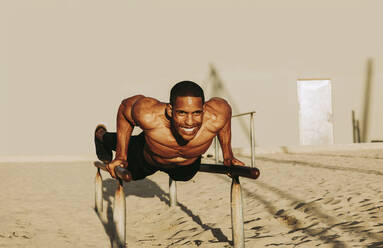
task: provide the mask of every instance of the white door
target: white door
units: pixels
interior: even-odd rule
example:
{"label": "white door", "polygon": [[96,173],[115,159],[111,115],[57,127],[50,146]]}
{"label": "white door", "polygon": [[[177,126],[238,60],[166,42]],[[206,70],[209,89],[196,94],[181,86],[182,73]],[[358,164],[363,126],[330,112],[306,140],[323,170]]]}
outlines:
{"label": "white door", "polygon": [[332,103],[331,84],[331,80],[297,80],[299,111],[299,125],[300,145],[325,145],[334,143],[333,130]]}

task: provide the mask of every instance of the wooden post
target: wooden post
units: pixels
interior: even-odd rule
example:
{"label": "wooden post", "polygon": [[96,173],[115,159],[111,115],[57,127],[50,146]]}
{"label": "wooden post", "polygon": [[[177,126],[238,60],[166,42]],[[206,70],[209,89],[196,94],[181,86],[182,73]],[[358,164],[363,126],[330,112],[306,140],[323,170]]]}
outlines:
{"label": "wooden post", "polygon": [[244,248],[244,232],[243,215],[242,198],[241,189],[240,185],[239,178],[235,176],[232,181],[231,190],[231,208],[232,230],[232,235],[234,246],[234,248]]}
{"label": "wooden post", "polygon": [[172,180],[173,179],[169,177],[169,187],[170,203],[170,207],[174,207],[177,206],[177,194],[176,181]]}
{"label": "wooden post", "polygon": [[361,143],[360,128],[359,124],[359,120],[356,120],[356,127],[357,139],[357,143]]}
{"label": "wooden post", "polygon": [[103,210],[103,191],[102,186],[103,188],[102,181],[102,177],[100,172],[100,168],[97,168],[97,171],[95,179],[95,210],[99,213],[101,213]]}
{"label": "wooden post", "polygon": [[367,142],[369,133],[370,110],[371,100],[372,85],[373,65],[373,59],[369,58],[367,61],[366,75],[366,79],[365,88],[363,112],[362,121],[362,125],[360,137],[360,142],[364,142],[363,143]]}
{"label": "wooden post", "polygon": [[114,236],[112,248],[125,248],[126,236],[126,206],[125,195],[123,189],[123,183],[121,179],[118,179],[118,185],[115,194],[113,210],[113,220],[115,228],[115,236]]}

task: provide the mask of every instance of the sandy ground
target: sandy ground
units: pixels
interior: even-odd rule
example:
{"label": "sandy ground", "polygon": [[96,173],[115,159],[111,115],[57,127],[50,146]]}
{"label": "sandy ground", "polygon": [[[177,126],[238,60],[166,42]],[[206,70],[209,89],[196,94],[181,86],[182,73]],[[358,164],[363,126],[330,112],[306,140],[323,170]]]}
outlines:
{"label": "sandy ground", "polygon": [[[256,180],[241,179],[244,204],[245,240],[246,247],[383,247],[383,152],[379,150],[362,150],[364,151],[323,152],[316,154],[265,154],[256,156],[256,165],[261,171],[261,177]],[[94,211],[94,178],[96,170],[90,162],[73,162],[59,163],[0,163],[0,247],[110,247],[112,234],[111,222],[113,197],[116,184],[105,172],[102,173],[104,181],[104,212],[99,215]],[[231,247],[230,190],[231,179],[226,176],[200,173],[190,182],[177,182],[179,207],[169,209],[168,176],[160,172],[143,180],[125,184],[124,188],[127,205],[127,243],[129,247]],[[246,163],[250,163],[249,158],[241,157]]]}

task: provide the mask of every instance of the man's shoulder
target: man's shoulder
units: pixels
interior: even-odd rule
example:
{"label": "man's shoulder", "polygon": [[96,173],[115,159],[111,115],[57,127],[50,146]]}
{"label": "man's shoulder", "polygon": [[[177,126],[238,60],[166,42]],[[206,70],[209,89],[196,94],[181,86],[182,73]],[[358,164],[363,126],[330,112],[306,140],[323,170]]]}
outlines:
{"label": "man's shoulder", "polygon": [[214,131],[221,129],[231,118],[231,108],[227,101],[221,98],[215,97],[214,97],[205,103],[205,109],[206,123],[209,128]]}
{"label": "man's shoulder", "polygon": [[165,104],[163,103],[162,103],[156,99],[151,97],[142,96],[135,102],[134,107],[139,108],[145,110],[153,110],[153,107],[155,107]]}
{"label": "man's shoulder", "polygon": [[141,97],[141,98],[137,100],[133,106],[132,111],[132,115],[138,125],[142,128],[150,128],[151,124],[154,124],[158,116],[158,114],[163,112],[166,104],[161,102],[154,98],[150,97]]}
{"label": "man's shoulder", "polygon": [[231,115],[231,107],[227,101],[225,99],[217,97],[214,97],[205,103],[205,104],[208,110],[215,114],[223,114],[230,113]]}

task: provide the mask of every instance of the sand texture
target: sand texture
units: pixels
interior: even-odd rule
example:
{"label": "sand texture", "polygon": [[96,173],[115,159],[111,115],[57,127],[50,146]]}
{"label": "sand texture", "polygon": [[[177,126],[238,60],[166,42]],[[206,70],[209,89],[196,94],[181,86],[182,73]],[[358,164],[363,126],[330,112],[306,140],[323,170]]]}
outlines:
{"label": "sand texture", "polygon": [[[256,165],[261,171],[261,177],[256,180],[241,178],[242,191],[244,204],[245,247],[383,247],[383,158],[381,149],[347,152],[322,152],[318,154],[265,154],[257,156]],[[0,247],[110,247],[112,236],[112,212],[113,198],[116,182],[103,171],[104,211],[99,215],[94,210],[94,180],[96,169],[91,162],[73,162],[59,163],[0,163]],[[228,176],[203,173],[198,174],[190,182],[177,182],[179,207],[169,208],[168,175],[159,172],[143,180],[124,184],[127,207],[127,247],[201,247],[214,248],[231,247],[230,188],[231,180]],[[242,160],[249,164],[249,158],[241,157]]]}

